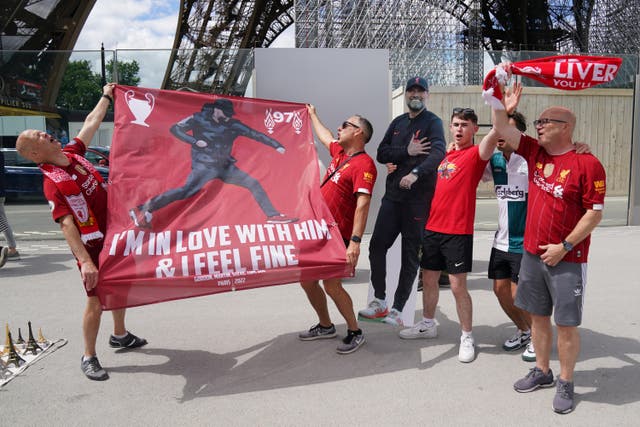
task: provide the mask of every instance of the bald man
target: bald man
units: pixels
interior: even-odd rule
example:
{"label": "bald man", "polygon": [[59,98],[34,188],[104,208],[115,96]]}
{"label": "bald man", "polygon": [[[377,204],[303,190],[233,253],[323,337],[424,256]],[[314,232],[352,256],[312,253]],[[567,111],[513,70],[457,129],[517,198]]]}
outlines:
{"label": "bald man", "polygon": [[[86,151],[86,143],[90,142],[101,123],[111,102],[114,84],[104,85],[102,96],[96,106],[88,115],[78,135],[63,150],[60,142],[45,132],[37,130],[24,130],[17,139],[16,148],[20,155],[38,164],[44,174],[43,187],[44,194],[49,203],[54,221],[59,223],[63,234],[77,262],[88,298],[83,317],[84,354],[81,360],[81,369],[88,379],[101,381],[108,379],[108,374],[102,367],[96,355],[96,342],[102,311],[96,292],[98,281],[99,254],[102,248],[107,219],[107,186],[98,172],[83,156]],[[125,327],[125,309],[112,311],[114,322],[114,331],[109,340],[110,347],[131,349],[145,345],[147,341],[128,332]]]}
{"label": "bald man", "polygon": [[505,110],[493,110],[494,128],[516,152],[527,160],[529,171],[529,197],[524,242],[524,252],[521,265],[515,305],[531,314],[533,340],[536,351],[536,367],[514,384],[515,390],[523,393],[555,385],[554,377],[549,365],[553,333],[550,317],[553,312],[557,330],[557,342],[560,367],[553,407],[556,413],[572,412],[574,395],[573,375],[580,348],[580,336],[577,328],[581,323],[590,235],[602,218],[606,185],[605,171],[598,159],[591,154],[576,154],[573,140],[576,118],[572,111],[564,107],[554,106],[544,110],[534,124],[539,139],[528,137],[510,124]]}

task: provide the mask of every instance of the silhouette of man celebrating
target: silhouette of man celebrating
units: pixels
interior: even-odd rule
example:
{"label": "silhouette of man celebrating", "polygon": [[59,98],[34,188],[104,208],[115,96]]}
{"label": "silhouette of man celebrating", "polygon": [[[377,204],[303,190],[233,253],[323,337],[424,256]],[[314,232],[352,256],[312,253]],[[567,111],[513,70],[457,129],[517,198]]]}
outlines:
{"label": "silhouette of man celebrating", "polygon": [[285,147],[274,139],[249,127],[237,119],[232,118],[235,112],[231,101],[227,99],[219,99],[211,103],[204,104],[201,110],[173,125],[169,131],[179,139],[191,145],[192,170],[183,186],[169,190],[150,199],[146,203],[130,210],[129,213],[136,226],[150,228],[153,212],[175,201],[188,198],[196,194],[207,182],[220,178],[223,182],[244,187],[251,191],[256,201],[267,217],[267,223],[281,224],[295,222],[298,218],[290,218],[276,210],[260,183],[248,174],[235,166],[236,159],[231,155],[234,142],[240,135],[272,147],[281,154],[285,153]]}

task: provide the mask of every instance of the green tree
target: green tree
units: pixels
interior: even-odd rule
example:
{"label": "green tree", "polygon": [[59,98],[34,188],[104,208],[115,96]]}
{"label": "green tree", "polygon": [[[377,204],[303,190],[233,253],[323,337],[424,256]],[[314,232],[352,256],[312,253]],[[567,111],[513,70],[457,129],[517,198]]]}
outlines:
{"label": "green tree", "polygon": [[96,74],[92,72],[89,60],[81,60],[79,61],[70,61],[65,70],[58,95],[56,105],[60,108],[71,110],[91,110],[98,101],[102,93],[100,83],[100,79],[96,78]]}
{"label": "green tree", "polygon": [[[117,83],[130,86],[138,86],[140,82],[139,72],[140,68],[138,63],[135,59],[130,62],[117,61],[117,74],[118,76]],[[113,60],[109,60],[106,65],[106,77],[107,81],[116,81],[113,77]]]}
{"label": "green tree", "polygon": [[[56,104],[59,108],[71,110],[92,110],[102,95],[102,78],[100,74],[92,71],[91,66],[91,62],[87,60],[80,60],[78,61],[70,61],[67,66],[62,80],[57,99]],[[118,83],[130,86],[137,86],[140,81],[139,72],[140,68],[137,61],[133,60],[129,62],[117,61],[117,65]],[[113,59],[106,64],[106,81],[113,81]]]}

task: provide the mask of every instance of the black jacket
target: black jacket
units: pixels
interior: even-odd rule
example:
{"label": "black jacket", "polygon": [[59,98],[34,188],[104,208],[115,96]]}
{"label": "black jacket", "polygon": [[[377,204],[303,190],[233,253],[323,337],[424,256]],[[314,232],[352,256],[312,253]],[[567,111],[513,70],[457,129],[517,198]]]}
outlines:
{"label": "black jacket", "polygon": [[[377,150],[377,161],[381,163],[393,163],[397,165],[397,170],[387,176],[385,194],[383,198],[398,202],[410,202],[423,203],[431,200],[435,188],[437,167],[444,157],[446,148],[443,125],[441,119],[426,109],[412,119],[405,113],[395,118],[389,126]],[[418,130],[418,139],[426,137],[431,144],[429,155],[410,156],[407,151],[407,146]],[[412,185],[411,189],[401,189],[398,184],[404,176],[411,172],[414,168],[418,168],[418,180]]]}

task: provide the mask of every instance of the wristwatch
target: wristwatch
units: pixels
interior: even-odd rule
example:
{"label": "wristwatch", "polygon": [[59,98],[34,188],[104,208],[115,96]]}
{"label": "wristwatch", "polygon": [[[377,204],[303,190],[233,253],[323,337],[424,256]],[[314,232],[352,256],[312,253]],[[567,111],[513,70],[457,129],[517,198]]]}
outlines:
{"label": "wristwatch", "polygon": [[352,241],[357,243],[361,243],[361,238],[359,236],[353,235],[352,235],[350,239]]}
{"label": "wristwatch", "polygon": [[417,176],[418,177],[419,175],[419,171],[417,167],[415,169],[414,167],[411,171],[411,173]]}
{"label": "wristwatch", "polygon": [[565,250],[568,252],[572,251],[574,247],[573,245],[565,240],[561,240],[563,241],[561,242]]}

